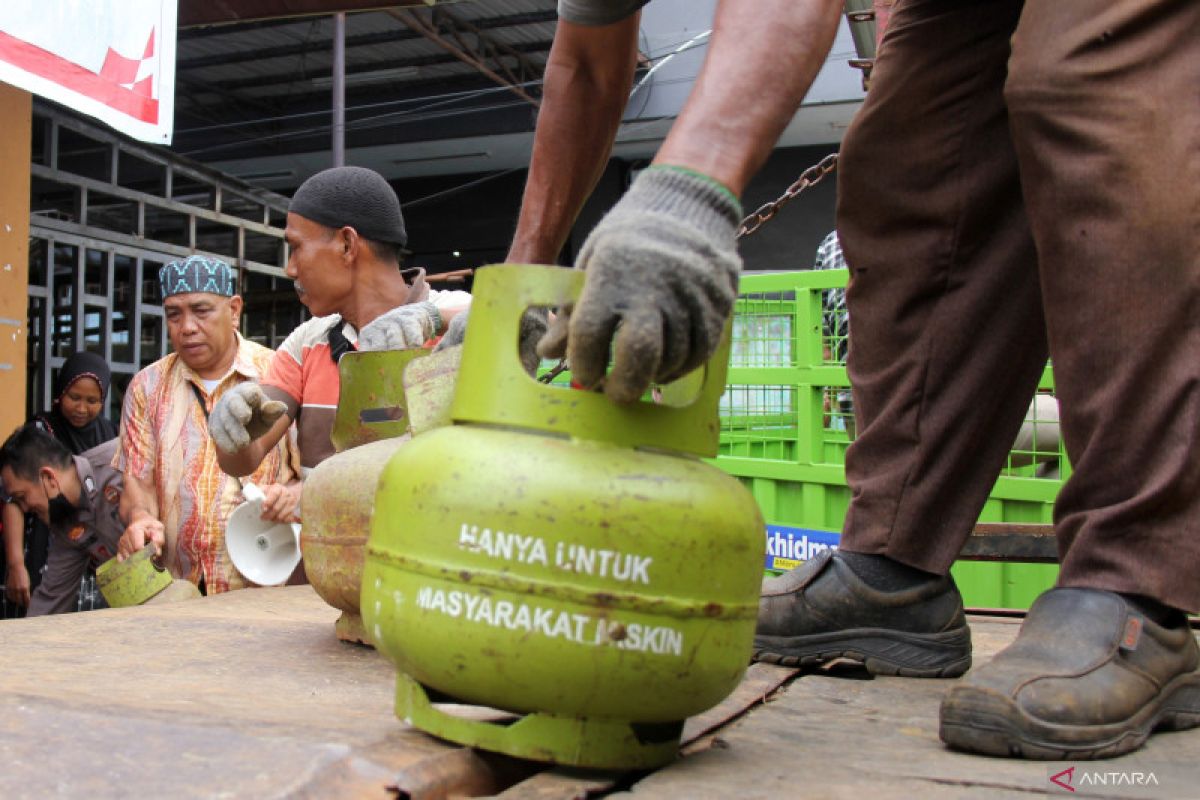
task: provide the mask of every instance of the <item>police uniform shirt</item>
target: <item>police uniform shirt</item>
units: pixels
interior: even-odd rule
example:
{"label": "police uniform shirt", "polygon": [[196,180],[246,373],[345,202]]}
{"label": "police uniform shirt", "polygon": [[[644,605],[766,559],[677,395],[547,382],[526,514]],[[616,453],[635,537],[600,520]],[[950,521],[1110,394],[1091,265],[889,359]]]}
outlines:
{"label": "police uniform shirt", "polygon": [[121,473],[111,465],[119,440],[113,439],[72,458],[82,490],[73,520],[59,526],[51,525],[49,552],[46,569],[41,582],[32,595],[27,617],[71,611],[77,600],[80,582],[90,563],[102,563],[116,554],[118,542],[124,530],[118,511],[123,482]]}

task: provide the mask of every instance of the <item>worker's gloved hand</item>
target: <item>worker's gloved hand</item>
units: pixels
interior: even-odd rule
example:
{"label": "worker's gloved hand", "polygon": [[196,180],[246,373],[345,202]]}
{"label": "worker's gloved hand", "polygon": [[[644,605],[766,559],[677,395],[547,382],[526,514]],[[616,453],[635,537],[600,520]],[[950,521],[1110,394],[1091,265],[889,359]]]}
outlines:
{"label": "worker's gloved hand", "polygon": [[209,417],[208,424],[210,435],[219,450],[228,453],[235,453],[247,447],[251,441],[264,435],[287,410],[287,406],[279,401],[270,400],[260,386],[253,382],[243,382],[229,389],[217,402]]}
{"label": "worker's gloved hand", "polygon": [[[666,383],[700,366],[716,349],[735,300],[741,261],[736,250],[736,232],[741,216],[740,203],[726,187],[704,175],[669,165],[654,165],[640,174],[628,192],[591,232],[580,252],[575,266],[588,272],[579,302],[559,315],[537,348],[543,357],[554,358],[567,354],[574,380],[588,389],[602,385],[607,395],[617,402],[635,402],[653,382]],[[605,377],[612,342],[613,370]]]}
{"label": "worker's gloved hand", "polygon": [[443,325],[440,313],[432,302],[425,301],[400,306],[387,312],[363,327],[359,334],[357,349],[361,351],[380,351],[409,349],[419,347],[439,332]]}
{"label": "worker's gloved hand", "polygon": [[[519,329],[519,357],[525,372],[534,377],[540,360],[537,350],[538,341],[542,339],[548,328],[548,309],[540,308],[529,308],[521,317]],[[435,352],[453,346],[462,344],[465,338],[469,309],[456,315],[451,321],[445,334],[434,350]]]}
{"label": "worker's gloved hand", "polygon": [[461,312],[452,318],[445,333],[432,351],[437,352],[454,346],[461,345],[465,339],[466,329],[469,313],[469,309]]}

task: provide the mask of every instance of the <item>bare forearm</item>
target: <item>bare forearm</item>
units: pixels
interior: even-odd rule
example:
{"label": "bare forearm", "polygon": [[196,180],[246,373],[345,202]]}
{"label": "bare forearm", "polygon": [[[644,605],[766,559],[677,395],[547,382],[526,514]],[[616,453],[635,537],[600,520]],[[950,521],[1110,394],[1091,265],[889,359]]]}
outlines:
{"label": "bare forearm", "polygon": [[222,471],[234,477],[245,477],[256,471],[265,458],[286,434],[291,423],[291,419],[286,413],[261,437],[251,440],[249,444],[241,450],[231,453],[223,451],[220,447],[215,447],[219,466]]}
{"label": "bare forearm", "polygon": [[128,525],[143,519],[158,520],[159,510],[155,488],[152,483],[125,474],[124,479],[124,485],[119,507],[119,513],[123,522]]}
{"label": "bare forearm", "polygon": [[750,13],[746,4],[722,0],[718,8],[707,57],[685,106],[654,161],[690,168],[715,178],[740,196],[753,175],[758,171],[799,106],[829,52],[840,18],[843,0],[761,0]]}
{"label": "bare forearm", "polygon": [[7,564],[24,564],[24,515],[15,504],[10,503],[4,505],[2,518],[4,551]]}
{"label": "bare forearm", "polygon": [[507,261],[519,263],[554,263],[581,208],[604,170],[627,101],[636,64],[638,14],[612,25],[591,28],[560,20],[546,69],[543,100],[536,130],[529,175],[517,227]]}
{"label": "bare forearm", "polygon": [[252,474],[265,457],[266,451],[260,440],[254,440],[245,448],[234,453],[227,453],[219,448],[216,449],[219,466],[224,473],[236,477],[242,477]]}

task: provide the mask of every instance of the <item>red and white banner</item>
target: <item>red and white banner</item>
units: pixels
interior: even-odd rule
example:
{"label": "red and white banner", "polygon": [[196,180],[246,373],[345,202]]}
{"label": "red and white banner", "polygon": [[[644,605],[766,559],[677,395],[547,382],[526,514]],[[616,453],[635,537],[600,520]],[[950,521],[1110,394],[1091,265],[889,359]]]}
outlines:
{"label": "red and white banner", "polygon": [[169,144],[172,138],[176,49],[176,0],[0,0],[0,80],[57,102],[102,121],[121,132],[143,141]]}

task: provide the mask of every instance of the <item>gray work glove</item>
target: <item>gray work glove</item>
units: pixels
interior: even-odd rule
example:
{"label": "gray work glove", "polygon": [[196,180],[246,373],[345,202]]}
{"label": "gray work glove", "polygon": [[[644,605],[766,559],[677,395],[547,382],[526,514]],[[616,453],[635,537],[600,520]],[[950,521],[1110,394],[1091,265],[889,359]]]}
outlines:
{"label": "gray work glove", "polygon": [[[735,300],[741,261],[736,250],[736,232],[741,216],[740,203],[728,189],[709,177],[677,167],[656,164],[640,174],[630,189],[586,238],[575,265],[588,273],[579,303],[560,314],[537,348],[542,357],[555,358],[567,353],[573,379],[588,389],[600,386],[614,402],[635,402],[653,382],[668,383],[701,365],[716,349]],[[613,342],[613,370],[605,377]]]}
{"label": "gray work glove", "polygon": [[378,351],[412,349],[422,345],[440,331],[443,323],[439,311],[431,301],[402,305],[385,313],[363,327],[359,334],[357,349],[361,351]]}
{"label": "gray work glove", "polygon": [[[528,308],[521,317],[519,329],[519,357],[525,371],[531,376],[535,376],[540,360],[537,350],[538,343],[548,329],[547,310],[543,308]],[[452,319],[446,332],[435,348],[434,352],[463,343],[465,338],[469,309],[458,314]]]}
{"label": "gray work glove", "polygon": [[287,410],[287,406],[283,402],[270,400],[259,385],[253,382],[243,382],[233,387],[223,394],[217,402],[208,419],[209,433],[217,448],[226,453],[235,453],[247,447],[251,441],[264,435]]}

